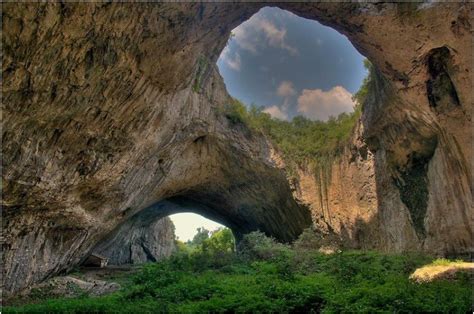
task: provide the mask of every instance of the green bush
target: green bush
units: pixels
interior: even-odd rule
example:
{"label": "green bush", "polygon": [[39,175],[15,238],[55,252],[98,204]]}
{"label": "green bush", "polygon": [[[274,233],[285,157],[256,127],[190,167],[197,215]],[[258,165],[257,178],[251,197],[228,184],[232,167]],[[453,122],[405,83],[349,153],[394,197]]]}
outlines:
{"label": "green bush", "polygon": [[287,257],[292,254],[287,245],[277,242],[274,238],[268,237],[262,232],[257,231],[245,235],[239,244],[239,256],[245,260],[249,261],[256,260],[274,260],[281,259],[281,257]]}
{"label": "green bush", "polygon": [[288,164],[287,168],[291,172],[291,163],[299,164],[308,163],[318,168],[324,167],[342,153],[352,133],[354,127],[362,112],[363,105],[366,101],[373,80],[374,70],[369,61],[365,60],[364,64],[368,71],[368,75],[364,80],[358,92],[354,94],[353,99],[356,104],[353,113],[343,113],[326,121],[313,121],[301,116],[297,116],[290,121],[284,121],[273,118],[267,113],[263,112],[263,107],[257,108],[254,104],[248,107],[238,100],[234,99],[228,103],[224,104],[220,110],[232,124],[246,125],[249,129],[265,134],[271,141],[283,154]]}
{"label": "green bush", "polygon": [[210,237],[202,242],[202,250],[211,254],[216,255],[220,255],[231,252],[235,252],[235,240],[231,230],[228,228],[221,228],[212,233],[211,237]]}
{"label": "green bush", "polygon": [[420,284],[410,281],[408,277],[416,268],[431,262],[433,258],[417,254],[394,255],[371,252],[349,251],[328,255],[321,254],[314,250],[296,250],[287,245],[282,245],[258,232],[245,236],[243,240],[245,254],[227,251],[228,260],[226,265],[221,266],[209,252],[195,251],[188,254],[181,253],[161,262],[144,265],[122,290],[110,295],[96,298],[86,296],[82,298],[41,300],[38,304],[31,304],[18,307],[3,307],[3,313],[200,313],[215,312],[340,313],[362,312],[367,313],[416,313],[421,312],[464,313],[472,311],[471,301],[472,285],[469,276],[461,275],[451,281],[443,280]]}

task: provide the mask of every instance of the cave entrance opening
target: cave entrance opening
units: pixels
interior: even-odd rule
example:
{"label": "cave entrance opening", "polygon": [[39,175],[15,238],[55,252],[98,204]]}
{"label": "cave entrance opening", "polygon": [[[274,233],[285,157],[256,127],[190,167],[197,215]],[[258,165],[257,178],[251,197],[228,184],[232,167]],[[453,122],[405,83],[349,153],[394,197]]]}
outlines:
{"label": "cave entrance opening", "polygon": [[205,250],[215,244],[221,247],[219,249],[235,251],[235,238],[231,229],[220,223],[200,215],[193,212],[183,212],[168,216],[174,225],[174,230],[176,241],[176,250]]}
{"label": "cave entrance opening", "polygon": [[[329,197],[327,187],[331,184],[333,162],[342,155],[357,128],[362,112],[362,104],[365,100],[374,71],[372,65],[353,45],[347,37],[334,29],[323,25],[317,21],[303,18],[286,10],[274,7],[264,7],[231,31],[228,41],[216,62],[228,92],[234,99],[223,106],[225,115],[233,125],[241,123],[262,132],[273,145],[278,159],[283,161],[288,181],[294,182],[297,189],[315,204],[321,204],[320,209],[315,205],[312,209],[313,223],[318,227],[326,228],[332,224],[334,213],[329,210]],[[300,185],[302,176],[309,173],[317,184],[313,187]],[[343,195],[338,195],[339,200],[343,200]]]}
{"label": "cave entrance opening", "polygon": [[234,252],[236,240],[243,232],[224,217],[214,214],[212,210],[200,204],[188,200],[182,197],[174,197],[154,204],[135,214],[118,226],[104,238],[91,250],[89,255],[83,264],[102,268],[102,260],[109,266],[116,266],[134,264],[140,264],[148,262],[155,262],[171,256],[175,252],[182,250],[189,252],[198,250],[227,249]]}
{"label": "cave entrance opening", "polygon": [[[247,111],[253,106],[277,121],[289,122],[302,115],[307,121],[327,121],[339,116],[353,114],[355,104],[352,96],[359,88],[367,73],[364,67],[364,57],[358,53],[347,38],[331,28],[322,25],[316,21],[303,18],[288,11],[273,7],[264,7],[232,31],[228,42],[216,63],[230,95],[244,103]],[[241,240],[243,235],[252,231],[260,230],[283,241],[294,239],[300,232],[300,225],[286,226],[289,231],[281,230],[280,225],[262,219],[263,212],[270,209],[262,205],[261,212],[250,206],[234,208],[219,196],[189,191],[182,195],[174,196],[151,205],[130,218],[99,243],[93,251],[107,258],[110,264],[131,264],[157,260],[168,256],[180,246],[195,248],[205,239],[210,239],[219,232],[225,230],[231,234],[234,248],[236,239]],[[196,144],[206,141],[202,136]]]}
{"label": "cave entrance opening", "polygon": [[273,7],[264,7],[232,31],[230,37],[217,62],[218,68],[230,95],[249,107],[253,106],[268,114],[273,118],[290,122],[297,115],[312,120],[326,121],[343,113],[349,114],[354,111],[355,103],[352,96],[360,87],[367,73],[364,63],[364,58],[354,47],[348,38],[331,28],[324,26],[318,22],[300,17],[288,11]]}

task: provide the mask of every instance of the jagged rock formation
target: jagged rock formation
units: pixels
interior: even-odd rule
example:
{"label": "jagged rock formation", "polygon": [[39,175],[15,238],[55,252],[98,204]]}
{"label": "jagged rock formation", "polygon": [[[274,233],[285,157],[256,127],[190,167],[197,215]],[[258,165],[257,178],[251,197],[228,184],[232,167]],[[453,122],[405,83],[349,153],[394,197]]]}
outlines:
{"label": "jagged rock formation", "polygon": [[[368,57],[377,68],[371,96],[364,105],[362,120],[364,128],[364,139],[373,156],[361,164],[358,153],[351,149],[325,173],[330,173],[334,183],[318,182],[307,190],[325,191],[320,198],[311,193],[302,199],[311,205],[314,216],[323,216],[323,223],[342,235],[348,235],[356,246],[377,248],[389,251],[422,250],[439,254],[473,252],[472,231],[473,226],[471,168],[472,149],[471,120],[472,98],[471,90],[472,68],[468,57],[472,51],[470,36],[471,21],[469,17],[471,6],[466,4],[407,4],[358,4],[330,5],[309,9],[307,4],[287,5],[292,11],[304,17],[314,18],[335,28],[345,34],[359,51]],[[376,207],[354,197],[355,190],[366,190],[364,197],[370,199],[375,189],[377,199]],[[349,184],[346,176],[338,172],[341,168],[356,179]],[[374,168],[374,178],[358,181],[372,172]],[[298,185],[306,185],[304,172]],[[366,144],[349,145],[363,148]],[[332,11],[337,5],[340,11]],[[321,178],[317,172],[314,177]]]}
{"label": "jagged rock formation", "polygon": [[[164,200],[171,200],[176,206],[191,207],[226,224],[240,234],[258,229],[283,240],[291,240],[310,223],[309,211],[295,200],[283,173],[271,160],[271,149],[265,139],[226,119],[219,110],[229,97],[215,66],[231,30],[266,4],[200,3],[57,3],[3,4],[3,152],[3,285],[6,292],[14,292],[79,263],[95,245],[118,226],[143,209]],[[373,154],[377,210],[366,223],[376,230],[377,247],[389,250],[421,249],[439,253],[472,251],[471,164],[471,75],[470,4],[424,4],[286,3],[277,5],[306,18],[315,19],[340,31],[379,69],[374,95],[366,104],[362,119],[366,143]],[[361,175],[368,170],[357,160],[340,166]],[[337,210],[339,217],[353,217],[350,208]],[[409,194],[411,185],[422,187],[416,196]]]}
{"label": "jagged rock formation", "polygon": [[108,263],[112,265],[137,264],[148,262],[154,262],[170,256],[175,251],[175,241],[174,226],[170,218],[166,217],[157,220],[158,214],[149,211],[153,208],[146,209],[135,215],[118,227],[103,241],[94,248],[92,251],[108,258]]}
{"label": "jagged rock formation", "polygon": [[298,167],[295,176],[289,180],[293,183],[294,197],[309,207],[312,213],[312,218],[316,229],[323,233],[338,235],[346,246],[370,248],[377,247],[376,242],[380,234],[372,222],[378,211],[378,201],[376,188],[375,167],[374,156],[362,139],[363,127],[359,120],[349,142],[342,153],[333,159],[331,163],[327,166],[311,167],[310,165]]}

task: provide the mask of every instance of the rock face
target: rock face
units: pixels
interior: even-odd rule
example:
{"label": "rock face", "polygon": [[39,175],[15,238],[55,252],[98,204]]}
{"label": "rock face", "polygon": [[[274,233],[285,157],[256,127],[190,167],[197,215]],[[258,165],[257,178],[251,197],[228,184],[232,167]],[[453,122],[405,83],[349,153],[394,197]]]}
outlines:
{"label": "rock face", "polygon": [[[325,173],[330,173],[334,183],[320,182],[307,184],[307,175],[299,175],[303,200],[310,204],[315,217],[322,216],[323,223],[343,235],[349,236],[355,246],[376,248],[388,251],[421,250],[437,254],[468,253],[473,251],[472,234],[473,226],[471,168],[472,149],[471,118],[472,100],[471,85],[472,81],[471,64],[467,57],[472,53],[472,41],[468,39],[471,25],[469,17],[471,6],[463,4],[413,4],[390,4],[288,5],[288,9],[304,17],[313,18],[338,30],[347,36],[358,50],[370,59],[377,69],[371,95],[365,104],[362,118],[364,143],[351,145],[355,148],[367,146],[371,150],[368,161],[362,161],[351,149]],[[372,199],[375,190],[377,205],[367,204],[366,200]],[[358,201],[354,195],[366,190],[363,198]],[[366,177],[373,169],[374,177]],[[322,174],[315,173],[316,181]],[[347,182],[348,176],[353,177],[353,181]],[[319,196],[318,191],[325,191]]]}
{"label": "rock face", "polygon": [[[269,3],[201,3],[70,3],[3,4],[3,134],[3,200],[3,288],[9,294],[78,264],[102,240],[120,225],[142,210],[167,199],[181,211],[190,208],[227,225],[239,234],[259,229],[282,240],[292,240],[311,223],[310,211],[294,199],[285,175],[272,160],[270,146],[263,137],[226,119],[220,109],[230,99],[214,65],[232,29]],[[377,248],[395,251],[415,249],[439,253],[472,252],[471,128],[471,75],[470,4],[422,4],[286,3],[279,6],[303,17],[317,20],[345,34],[359,51],[369,58],[378,69],[374,95],[365,105],[362,120],[365,140],[371,153],[356,152],[354,160],[344,159],[329,170],[335,179],[324,196],[306,196],[314,214],[324,212],[321,224],[350,226],[356,216],[351,211],[355,210],[368,220],[366,230],[372,229]],[[363,180],[356,179],[373,170],[376,179],[368,179],[367,193],[353,191],[337,206],[333,201],[345,192],[336,186],[363,187]],[[355,181],[349,184],[341,173],[350,172]],[[415,195],[410,194],[413,185],[421,188]],[[374,180],[376,199],[372,198]],[[364,199],[353,203],[362,193]],[[349,231],[349,238],[357,234]]]}
{"label": "rock face", "polygon": [[155,213],[157,207],[151,207],[140,212],[132,217],[123,224],[118,227],[105,239],[92,250],[108,258],[111,265],[138,264],[148,262],[155,262],[171,255],[175,249],[175,241],[174,226],[170,218],[166,217],[159,219],[156,218],[160,216]]}
{"label": "rock face", "polygon": [[349,142],[341,155],[335,158],[329,165],[315,168],[309,166],[298,168],[295,178],[290,179],[294,186],[294,196],[301,202],[307,204],[311,211],[314,224],[317,229],[323,233],[329,233],[338,235],[346,246],[350,246],[358,248],[381,248],[376,245],[376,241],[380,234],[371,223],[378,211],[378,201],[376,188],[375,167],[374,157],[362,138],[363,126],[359,120]]}

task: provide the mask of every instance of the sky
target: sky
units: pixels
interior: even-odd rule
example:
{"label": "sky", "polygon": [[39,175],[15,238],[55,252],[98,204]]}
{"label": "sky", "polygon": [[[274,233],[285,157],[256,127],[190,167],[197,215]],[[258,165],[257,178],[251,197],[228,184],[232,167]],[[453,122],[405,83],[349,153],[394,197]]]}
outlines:
{"label": "sky", "polygon": [[185,242],[192,239],[197,232],[197,228],[204,227],[210,231],[213,231],[219,228],[224,226],[218,223],[203,217],[197,214],[191,213],[180,213],[169,216],[173,222],[175,226],[175,234],[179,240]]}
{"label": "sky", "polygon": [[284,10],[266,7],[262,9],[248,20],[233,30],[232,34],[217,63],[220,72],[225,82],[228,92],[248,105],[252,103],[264,107],[274,118],[289,119],[297,115],[303,115],[314,120],[327,120],[331,115],[336,116],[342,112],[349,112],[353,110],[352,94],[358,90],[366,74],[363,64],[364,57],[358,53],[346,37],[334,30],[315,21],[304,19]]}
{"label": "sky", "polygon": [[[247,104],[254,104],[265,107],[266,111],[276,118],[287,120],[301,114],[313,120],[325,120],[342,112],[349,112],[353,110],[352,94],[358,90],[366,74],[363,64],[364,57],[358,53],[346,37],[331,28],[322,25],[315,21],[304,19],[281,9],[267,7],[262,9],[248,20],[233,30],[232,34],[217,63],[229,94]],[[192,239],[198,227],[204,227],[210,231],[222,226],[197,214],[183,213],[170,216],[175,225],[175,233],[181,241]]]}

